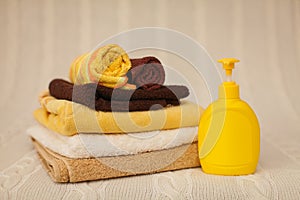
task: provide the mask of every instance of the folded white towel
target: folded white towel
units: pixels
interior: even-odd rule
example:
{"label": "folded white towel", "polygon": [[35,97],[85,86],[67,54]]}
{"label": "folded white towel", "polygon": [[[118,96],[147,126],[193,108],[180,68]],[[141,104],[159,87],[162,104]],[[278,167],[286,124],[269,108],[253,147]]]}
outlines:
{"label": "folded white towel", "polygon": [[145,132],[141,133],[119,134],[79,134],[72,136],[66,136],[58,134],[40,125],[36,125],[28,129],[27,133],[41,144],[51,150],[61,155],[72,158],[104,157],[109,156],[130,155],[145,152],[166,149],[190,143],[197,140],[197,135],[198,127],[189,127],[170,130],[157,131]]}

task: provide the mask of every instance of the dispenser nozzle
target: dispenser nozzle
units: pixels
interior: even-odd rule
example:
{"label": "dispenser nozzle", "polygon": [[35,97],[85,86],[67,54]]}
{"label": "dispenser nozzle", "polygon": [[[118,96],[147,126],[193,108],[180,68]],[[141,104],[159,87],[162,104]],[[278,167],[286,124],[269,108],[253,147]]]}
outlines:
{"label": "dispenser nozzle", "polygon": [[223,69],[225,69],[226,74],[228,82],[229,81],[231,81],[232,69],[234,69],[234,63],[239,62],[239,60],[234,58],[224,58],[217,61],[223,64]]}

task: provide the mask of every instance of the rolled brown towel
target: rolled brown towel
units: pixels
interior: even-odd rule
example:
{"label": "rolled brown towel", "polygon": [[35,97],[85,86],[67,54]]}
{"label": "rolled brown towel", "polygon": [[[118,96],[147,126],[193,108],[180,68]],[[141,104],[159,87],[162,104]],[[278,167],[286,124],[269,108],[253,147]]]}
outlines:
{"label": "rolled brown towel", "polygon": [[[150,92],[142,88],[137,88],[139,89],[134,90],[114,89],[92,83],[81,85],[74,85],[67,81],[60,79],[55,79],[50,82],[49,86],[50,94],[57,98],[62,98],[68,95],[70,99],[72,95],[73,85],[76,92],[84,94],[91,92],[96,98],[102,98],[108,100],[128,101],[129,100],[154,100],[158,99],[175,100],[181,99],[187,97],[189,94],[189,89],[185,86],[172,85],[168,86],[162,86],[159,88],[155,89]],[[82,98],[85,98],[86,95],[82,95]]]}
{"label": "rolled brown towel", "polygon": [[163,67],[161,63],[157,58],[151,56],[147,56],[149,57],[145,57],[136,59],[130,59],[132,67],[131,68],[127,73],[128,79],[128,83],[134,84],[138,87],[142,87],[145,89],[150,90],[158,88],[164,83],[165,79],[165,72]]}
{"label": "rolled brown towel", "polygon": [[108,112],[113,111],[125,112],[132,111],[143,111],[152,109],[153,110],[159,109],[168,105],[179,105],[179,99],[188,96],[189,93],[187,88],[184,86],[172,86],[170,90],[169,88],[164,86],[160,88],[154,90],[150,92],[145,90],[141,88],[134,90],[113,89],[98,85],[93,83],[81,85],[74,85],[71,83],[64,80],[59,79],[55,79],[49,83],[49,88],[50,94],[54,97],[58,99],[63,99],[76,102],[85,105],[92,109],[99,111],[104,111]]}

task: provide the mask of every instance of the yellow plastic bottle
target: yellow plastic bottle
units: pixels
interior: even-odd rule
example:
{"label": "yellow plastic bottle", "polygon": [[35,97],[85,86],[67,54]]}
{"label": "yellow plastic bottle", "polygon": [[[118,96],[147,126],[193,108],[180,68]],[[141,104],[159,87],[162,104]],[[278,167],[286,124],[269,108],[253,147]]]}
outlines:
{"label": "yellow plastic bottle", "polygon": [[226,72],[227,80],[219,86],[219,98],[206,109],[200,120],[199,127],[198,138],[199,156],[202,168],[205,173],[223,175],[244,175],[254,173],[258,162],[260,149],[260,130],[257,118],[254,112],[247,103],[240,99],[239,94],[239,87],[235,82],[231,80],[232,71],[235,62],[239,62],[239,60],[232,58],[226,58],[220,60]]}

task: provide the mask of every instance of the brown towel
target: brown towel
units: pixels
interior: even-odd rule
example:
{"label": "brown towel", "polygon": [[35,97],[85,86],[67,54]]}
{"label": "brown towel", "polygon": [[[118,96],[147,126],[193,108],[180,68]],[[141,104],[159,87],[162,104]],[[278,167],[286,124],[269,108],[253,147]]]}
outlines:
{"label": "brown towel", "polygon": [[[77,182],[112,178],[136,175],[145,174],[149,174],[166,171],[196,167],[201,166],[198,158],[197,142],[190,144],[180,146],[175,148],[132,155],[111,157],[95,158],[72,159],[67,157],[62,156],[44,147],[32,138],[35,148],[45,169],[46,169],[48,173],[55,182]],[[174,162],[170,162],[170,158],[177,158]]]}
{"label": "brown towel", "polygon": [[145,57],[136,59],[130,59],[132,67],[131,68],[127,73],[128,79],[128,83],[134,84],[138,87],[142,87],[145,89],[150,90],[158,88],[164,83],[165,79],[165,72],[163,66],[162,66],[160,61],[156,58],[151,56],[147,56],[149,57]]}
{"label": "brown towel", "polygon": [[55,79],[50,82],[49,87],[49,91],[52,96],[58,99],[62,99],[76,102],[85,105],[92,109],[99,111],[103,111],[107,112],[114,111],[122,112],[133,111],[143,111],[160,109],[161,107],[165,107],[168,105],[179,105],[179,99],[183,98],[189,95],[189,90],[184,86],[163,86],[157,89],[153,89],[152,91],[148,91],[142,88],[132,90],[114,89],[92,83],[88,84],[80,85],[74,85],[71,83],[64,80],[59,79]]}

